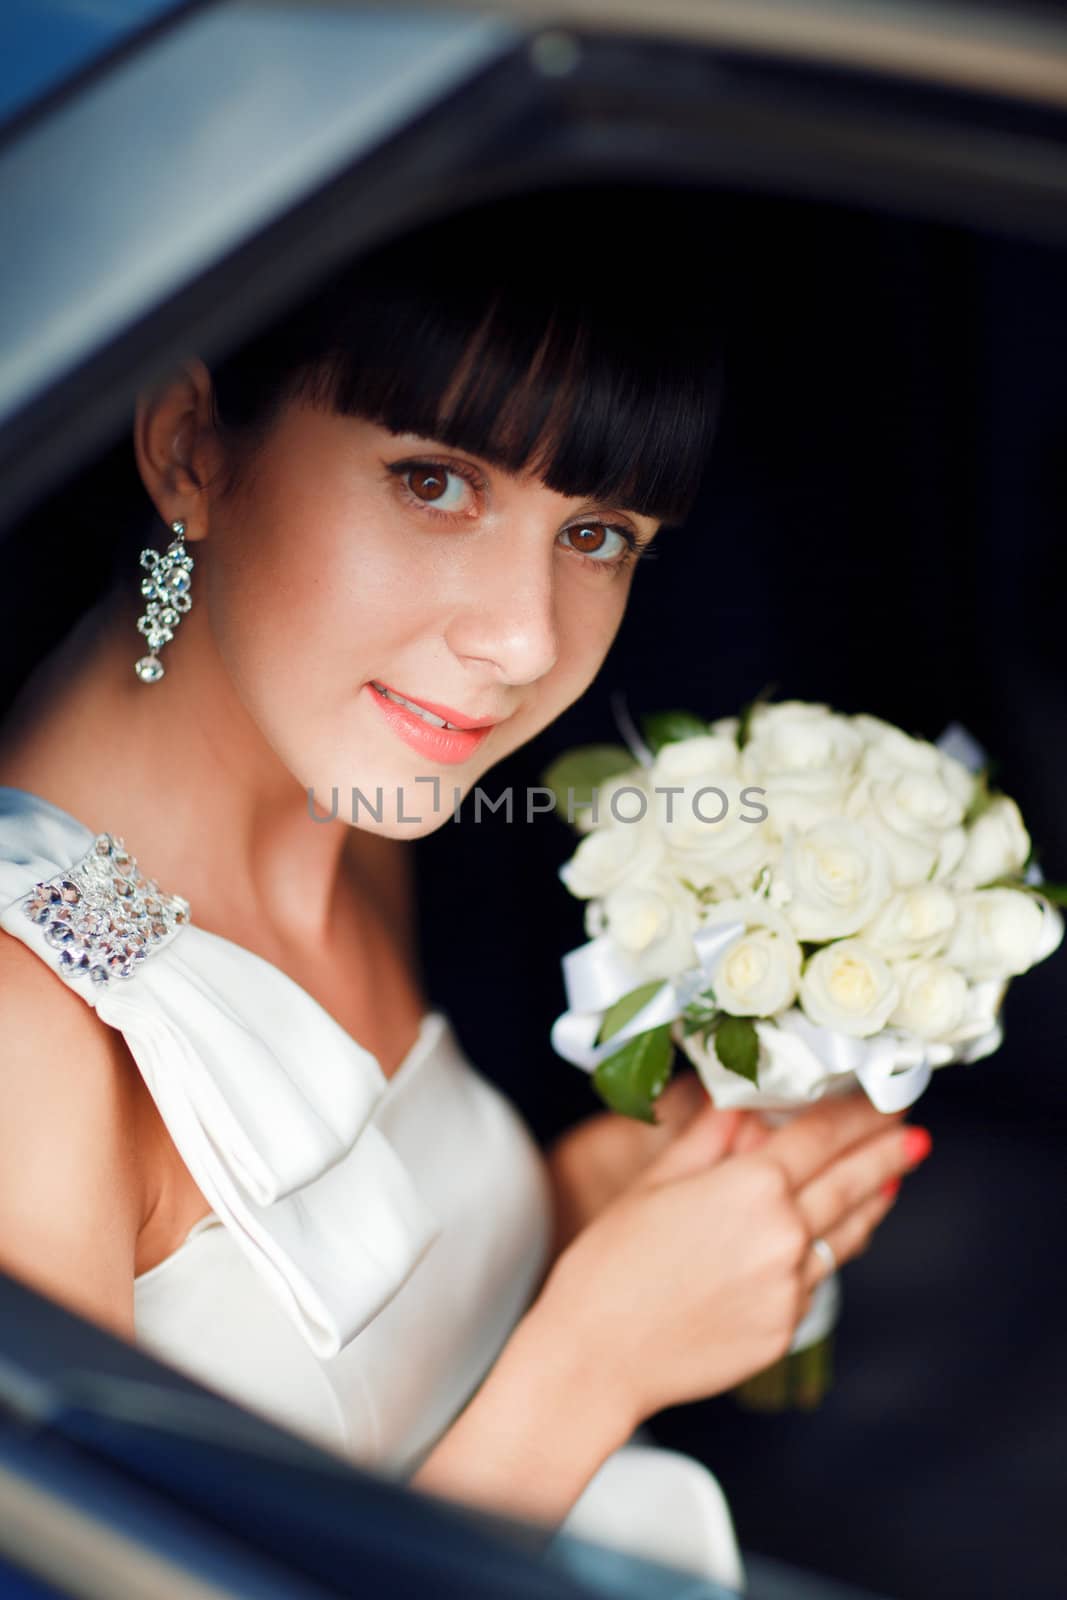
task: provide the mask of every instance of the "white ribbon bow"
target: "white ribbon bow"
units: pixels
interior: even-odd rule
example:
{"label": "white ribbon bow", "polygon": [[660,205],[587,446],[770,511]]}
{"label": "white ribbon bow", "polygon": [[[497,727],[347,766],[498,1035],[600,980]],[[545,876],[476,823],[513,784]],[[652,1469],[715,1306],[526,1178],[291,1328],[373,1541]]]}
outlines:
{"label": "white ribbon bow", "polygon": [[550,1037],[555,1050],[565,1058],[591,1072],[606,1057],[614,1055],[630,1037],[677,1018],[698,993],[709,984],[719,957],[745,930],[745,924],[734,921],[696,930],[693,937],[699,963],[673,979],[664,980],[663,985],[625,1025],[599,1046],[594,1043],[606,1010],[622,996],[646,981],[607,934],[601,935],[564,955],[562,964],[569,1009],[555,1020]]}
{"label": "white ribbon bow", "polygon": [[[143,961],[134,975],[91,988],[87,977],[61,979],[122,1034],[192,1178],[237,1245],[280,1300],[319,1357],[334,1357],[391,1301],[439,1235],[442,1225],[419,1192],[417,1180],[373,1118],[387,1081],[377,1060],[288,975],[246,949],[190,922]],[[55,967],[56,952],[21,907],[34,883],[68,871],[92,847],[94,834],[67,813],[28,791],[0,787],[0,924]],[[448,1021],[442,1012],[430,1012],[412,1053],[431,1048]]]}
{"label": "white ribbon bow", "polygon": [[[699,992],[711,983],[719,960],[745,931],[745,923],[732,921],[697,929],[692,938],[699,962],[662,986],[609,1040],[595,1044],[606,1010],[621,997],[648,980],[607,935],[602,935],[565,954],[561,961],[569,1008],[555,1020],[550,1035],[553,1048],[564,1058],[590,1072],[635,1035],[678,1018]],[[804,1078],[809,1092],[797,1098],[816,1098],[830,1079],[853,1074],[878,1110],[889,1115],[909,1107],[925,1091],[933,1069],[930,1048],[913,1036],[889,1028],[872,1038],[855,1038],[815,1025],[796,1006],[773,1023],[756,1022],[763,1049],[774,1052],[776,1031],[788,1036],[783,1041],[795,1055],[798,1049],[810,1058]],[[738,1082],[734,1087],[745,1103],[756,1106],[761,1100],[760,1089],[733,1073]],[[765,1099],[781,1105],[783,1096],[775,1091]]]}

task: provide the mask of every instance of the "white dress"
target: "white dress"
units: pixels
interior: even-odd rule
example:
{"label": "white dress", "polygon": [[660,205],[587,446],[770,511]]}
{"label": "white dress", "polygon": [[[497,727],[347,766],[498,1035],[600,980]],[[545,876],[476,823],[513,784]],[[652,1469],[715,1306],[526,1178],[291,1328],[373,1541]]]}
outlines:
{"label": "white dress", "polygon": [[[173,1254],[135,1280],[135,1338],[150,1352],[238,1402],[370,1469],[405,1481],[475,1393],[537,1289],[546,1265],[551,1206],[545,1163],[513,1105],[466,1059],[446,1014],[429,1010],[413,1047],[392,1077],[305,990],[265,959],[198,926],[171,886],[147,885],[120,840],[96,834],[52,803],[25,790],[0,786],[0,926],[38,953],[108,1024],[121,1030],[179,1153],[212,1208]],[[743,1588],[743,1569],[727,1505],[715,1478],[692,1457],[651,1444],[641,1431],[605,1461],[562,1523],[563,1530]]]}

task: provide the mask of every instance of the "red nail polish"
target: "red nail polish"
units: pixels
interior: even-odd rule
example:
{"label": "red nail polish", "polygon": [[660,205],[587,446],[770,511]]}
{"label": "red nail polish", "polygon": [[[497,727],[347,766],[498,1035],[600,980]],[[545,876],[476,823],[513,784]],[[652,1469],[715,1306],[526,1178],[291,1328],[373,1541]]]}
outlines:
{"label": "red nail polish", "polygon": [[881,1188],[881,1194],[887,1199],[893,1199],[901,1187],[901,1177],[895,1177],[886,1181]]}
{"label": "red nail polish", "polygon": [[906,1161],[910,1167],[916,1166],[928,1156],[932,1148],[932,1139],[928,1131],[924,1127],[912,1126],[906,1129],[904,1143],[904,1153]]}

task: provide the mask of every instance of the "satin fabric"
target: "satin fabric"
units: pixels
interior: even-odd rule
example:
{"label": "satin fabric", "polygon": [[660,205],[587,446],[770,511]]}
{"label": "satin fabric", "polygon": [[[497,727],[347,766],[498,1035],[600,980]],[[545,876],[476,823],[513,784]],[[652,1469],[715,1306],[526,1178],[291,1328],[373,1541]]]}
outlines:
{"label": "satin fabric", "polygon": [[[134,1281],[137,1342],[220,1392],[358,1463],[406,1480],[478,1389],[534,1295],[547,1267],[552,1205],[547,1169],[533,1138],[512,1105],[467,1059],[446,1013],[427,1011],[409,1054],[391,1076],[301,987],[254,953],[189,921],[143,959],[132,975],[98,986],[60,972],[57,952],[21,908],[35,884],[68,873],[93,845],[94,833],[58,807],[29,791],[0,787],[0,926],[32,949],[111,1026],[120,1030],[181,1156],[212,1208],[171,1256]],[[642,1431],[602,1464],[562,1524],[563,1530],[677,1565],[740,1590],[744,1575],[728,1509],[715,1478],[696,1460],[658,1447]]]}

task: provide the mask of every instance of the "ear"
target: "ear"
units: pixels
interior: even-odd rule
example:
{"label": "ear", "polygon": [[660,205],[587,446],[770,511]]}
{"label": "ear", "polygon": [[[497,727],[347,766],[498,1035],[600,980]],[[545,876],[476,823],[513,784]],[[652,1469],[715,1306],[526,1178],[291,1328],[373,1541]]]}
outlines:
{"label": "ear", "polygon": [[146,489],[165,525],[180,520],[186,523],[185,541],[203,539],[208,532],[210,489],[222,466],[222,452],[213,414],[211,376],[200,359],[190,359],[138,398],[134,427],[134,447],[138,468]]}

